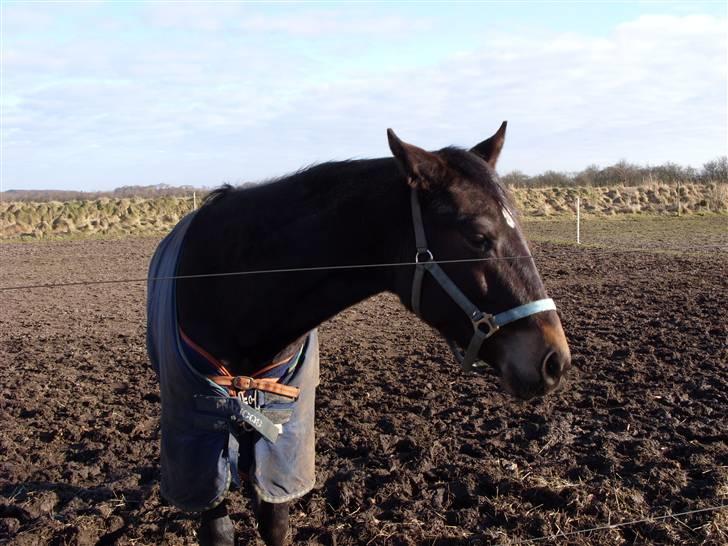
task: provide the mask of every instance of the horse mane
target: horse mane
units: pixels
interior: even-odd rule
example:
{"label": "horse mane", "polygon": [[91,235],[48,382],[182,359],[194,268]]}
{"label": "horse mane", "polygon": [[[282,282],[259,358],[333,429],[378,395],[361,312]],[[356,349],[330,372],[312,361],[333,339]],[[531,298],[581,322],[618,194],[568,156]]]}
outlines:
{"label": "horse mane", "polygon": [[[374,159],[351,159],[311,164],[291,173],[277,177],[269,178],[256,183],[247,182],[240,186],[236,186],[226,183],[213,190],[203,199],[202,207],[206,207],[234,195],[238,195],[249,191],[262,190],[280,182],[303,183],[311,191],[315,192],[317,188],[326,187],[330,188],[333,182],[341,178],[344,170],[348,180],[371,175],[372,171],[395,166],[397,161],[391,157]],[[452,145],[434,152],[441,156],[449,165],[464,178],[473,181],[481,181],[483,187],[499,206],[507,208],[512,214],[516,214],[510,192],[501,182],[496,172],[481,159],[467,150]],[[435,202],[440,200],[435,196]]]}
{"label": "horse mane", "polygon": [[[248,193],[267,192],[273,190],[279,183],[294,184],[301,190],[309,194],[319,194],[325,189],[334,189],[340,179],[353,180],[380,176],[386,172],[396,172],[395,162],[394,158],[381,158],[379,159],[350,159],[310,164],[290,173],[281,176],[264,179],[258,182],[246,182],[241,185],[237,186],[226,183],[211,191],[203,200],[200,208],[207,208],[224,200],[234,197],[239,197]],[[342,186],[340,191],[345,191]]]}
{"label": "horse mane", "polygon": [[232,191],[236,190],[231,184],[226,183],[213,190],[205,196],[200,207],[204,207],[220,199],[222,199]]}

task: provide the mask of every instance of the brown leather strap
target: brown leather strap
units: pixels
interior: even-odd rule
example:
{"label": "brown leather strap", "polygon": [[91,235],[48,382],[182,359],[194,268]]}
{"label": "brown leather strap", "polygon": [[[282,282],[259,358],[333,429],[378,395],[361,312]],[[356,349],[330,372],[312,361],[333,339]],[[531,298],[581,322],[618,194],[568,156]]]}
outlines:
{"label": "brown leather strap", "polygon": [[277,382],[279,380],[272,378],[255,379],[251,377],[243,376],[207,376],[208,379],[221,386],[231,388],[237,391],[256,390],[273,393],[290,398],[295,399],[299,396],[300,390],[299,388],[281,384]]}

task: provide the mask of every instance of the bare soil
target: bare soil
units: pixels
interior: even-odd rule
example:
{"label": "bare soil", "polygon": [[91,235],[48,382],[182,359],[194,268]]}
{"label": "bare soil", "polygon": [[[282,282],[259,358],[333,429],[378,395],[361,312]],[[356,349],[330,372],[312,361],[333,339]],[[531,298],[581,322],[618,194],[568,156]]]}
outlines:
{"label": "bare soil", "polygon": [[[317,410],[318,488],[293,506],[293,537],[295,544],[509,544],[545,536],[547,544],[727,544],[728,510],[724,509],[565,536],[573,531],[728,503],[728,328],[726,324],[728,254],[716,250],[695,254],[621,252],[536,241],[539,263],[547,287],[559,306],[577,367],[563,390],[544,399],[526,403],[514,401],[501,392],[492,378],[461,375],[443,342],[388,295],[376,297],[343,313],[321,327],[322,377]],[[166,505],[158,494],[159,399],[157,385],[145,355],[144,286],[142,282],[0,292],[0,541],[15,544],[194,544],[197,520]],[[3,286],[84,279],[142,278],[157,238],[0,245]],[[257,534],[247,500],[237,492],[230,496],[240,544],[255,544]]]}

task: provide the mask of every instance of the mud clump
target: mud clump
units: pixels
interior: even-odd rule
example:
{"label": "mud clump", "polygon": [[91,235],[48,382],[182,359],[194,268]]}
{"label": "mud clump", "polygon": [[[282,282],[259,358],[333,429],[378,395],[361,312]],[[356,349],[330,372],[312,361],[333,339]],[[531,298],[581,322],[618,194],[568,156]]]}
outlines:
{"label": "mud clump", "polygon": [[[317,487],[292,507],[293,543],[315,545],[504,544],[723,504],[728,490],[728,449],[725,297],[728,256],[723,252],[688,254],[601,252],[541,242],[534,247],[548,292],[558,304],[575,363],[564,389],[544,399],[523,403],[508,398],[491,376],[461,375],[445,343],[390,296],[379,296],[346,311],[321,327],[322,375],[317,401]],[[125,284],[4,292],[0,315],[0,421],[0,544],[196,544],[196,518],[172,508],[159,497],[159,400],[157,384],[145,354],[145,284]],[[158,238],[3,244],[3,274],[8,284],[100,277],[112,271],[117,278],[142,276]],[[568,544],[726,544],[727,510],[656,520],[569,536]],[[257,534],[249,504],[240,493],[229,495],[240,544],[254,544]]]}

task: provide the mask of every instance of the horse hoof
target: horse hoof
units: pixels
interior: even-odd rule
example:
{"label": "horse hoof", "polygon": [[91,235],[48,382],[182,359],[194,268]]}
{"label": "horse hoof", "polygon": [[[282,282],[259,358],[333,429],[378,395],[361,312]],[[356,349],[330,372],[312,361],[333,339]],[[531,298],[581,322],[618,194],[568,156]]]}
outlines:
{"label": "horse hoof", "polygon": [[283,546],[288,543],[289,533],[289,503],[284,503],[276,504],[263,502],[257,507],[256,514],[259,534],[267,546]]}
{"label": "horse hoof", "polygon": [[200,546],[234,546],[234,527],[229,516],[225,516],[209,519],[203,519],[198,535]]}

